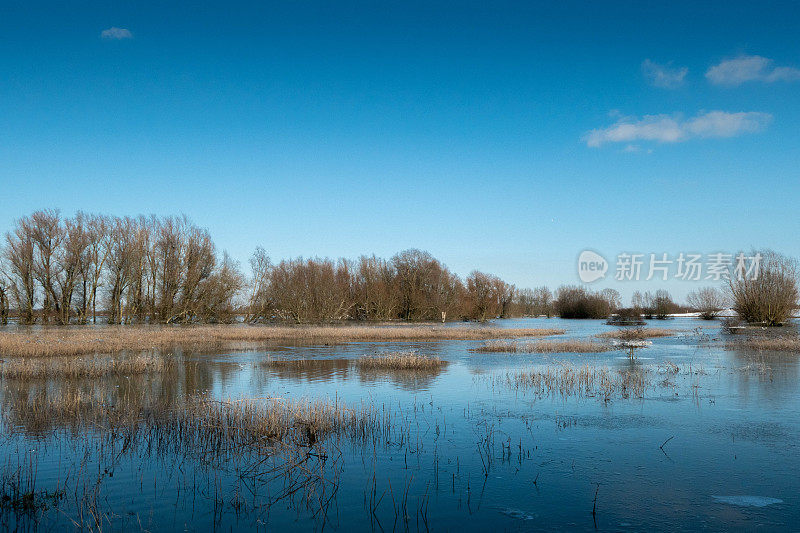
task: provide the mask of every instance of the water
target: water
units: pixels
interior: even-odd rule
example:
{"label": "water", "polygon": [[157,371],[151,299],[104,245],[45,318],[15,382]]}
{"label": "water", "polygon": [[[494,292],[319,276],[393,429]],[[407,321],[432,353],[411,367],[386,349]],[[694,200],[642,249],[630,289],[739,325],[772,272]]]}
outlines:
{"label": "water", "polygon": [[[471,352],[481,341],[450,341],[327,345],[276,344],[267,350],[174,354],[179,367],[170,374],[69,382],[3,383],[2,406],[6,414],[38,395],[58,396],[75,389],[115,404],[139,396],[173,403],[199,392],[218,399],[281,397],[286,399],[325,398],[351,405],[370,403],[392,414],[393,430],[383,437],[362,442],[338,437],[317,446],[328,455],[319,480],[274,503],[288,484],[285,478],[250,477],[253,459],[211,460],[209,452],[184,454],[106,440],[106,449],[100,450],[89,432],[27,425],[24,416],[6,417],[1,447],[5,477],[21,464],[35,464],[35,491],[42,495],[34,513],[21,514],[4,507],[0,523],[8,527],[73,527],[73,521],[91,525],[94,511],[106,529],[191,530],[225,529],[464,530],[652,530],[792,529],[800,518],[800,412],[800,368],[796,354],[756,354],[726,349],[718,325],[687,318],[648,324],[680,330],[677,336],[653,339],[652,346],[638,351],[633,362],[623,350],[592,354],[484,354]],[[516,372],[567,364],[649,373],[644,397],[544,394],[509,386],[504,378]],[[434,373],[360,371],[350,363],[360,355],[410,349],[442,358],[450,364]],[[562,321],[555,318],[497,321],[501,327],[557,327],[567,329],[566,337],[589,337],[612,328],[599,321]],[[266,358],[314,360],[301,367],[271,368],[258,364]],[[675,377],[664,371],[668,360],[682,369]],[[65,486],[68,494],[45,499]],[[85,505],[87,492],[95,504]]]}

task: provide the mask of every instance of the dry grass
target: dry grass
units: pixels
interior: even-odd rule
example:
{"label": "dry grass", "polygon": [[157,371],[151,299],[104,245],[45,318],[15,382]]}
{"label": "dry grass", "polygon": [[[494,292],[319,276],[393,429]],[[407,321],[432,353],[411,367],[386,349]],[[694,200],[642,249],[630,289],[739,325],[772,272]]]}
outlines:
{"label": "dry grass", "polygon": [[173,448],[198,453],[204,450],[247,452],[258,451],[279,443],[308,446],[332,434],[365,440],[389,428],[389,414],[368,403],[351,408],[339,401],[321,400],[293,400],[281,398],[264,398],[216,401],[198,395],[180,403],[166,404],[143,397],[130,402],[108,403],[79,389],[56,395],[19,396],[2,411],[7,427],[37,431],[44,431],[57,427],[69,427],[74,430],[97,429],[135,436],[139,434],[154,436]]}
{"label": "dry grass", "polygon": [[727,349],[744,349],[758,351],[775,351],[800,353],[800,337],[785,335],[770,337],[752,337],[737,341],[731,341],[725,344]]}
{"label": "dry grass", "polygon": [[486,343],[472,351],[483,353],[591,353],[596,353],[618,349],[618,348],[610,344],[586,340],[574,339],[575,340],[553,341],[525,342],[509,341],[492,341]]}
{"label": "dry grass", "polygon": [[622,328],[616,330],[604,332],[596,335],[599,338],[608,338],[626,341],[637,340],[643,340],[651,338],[656,338],[676,335],[678,330],[655,328]]}
{"label": "dry grass", "polygon": [[363,356],[357,359],[354,363],[359,369],[380,370],[402,370],[425,371],[440,369],[448,363],[438,358],[422,355],[412,351],[402,351],[382,354],[368,355]]}
{"label": "dry grass", "polygon": [[218,348],[240,344],[250,345],[272,341],[330,342],[335,343],[367,341],[378,342],[386,341],[473,340],[545,336],[563,334],[565,330],[553,329],[519,328],[515,329],[489,328],[417,326],[241,326],[217,325],[213,326],[132,326],[88,328],[55,328],[49,329],[4,331],[0,332],[0,356],[19,356],[30,357],[103,354],[168,348],[178,346],[200,349]]}
{"label": "dry grass", "polygon": [[101,358],[81,359],[48,358],[22,359],[13,359],[0,362],[0,377],[11,379],[67,378],[97,378],[110,375],[116,376],[163,372],[172,366],[172,360],[157,356],[149,355],[139,355],[120,359]]}
{"label": "dry grass", "polygon": [[578,366],[565,364],[563,365],[507,374],[501,381],[515,389],[524,389],[540,396],[560,396],[599,397],[603,399],[610,399],[615,397],[628,398],[641,398],[649,384],[650,371],[641,368],[614,371],[606,367],[597,367],[588,365]]}

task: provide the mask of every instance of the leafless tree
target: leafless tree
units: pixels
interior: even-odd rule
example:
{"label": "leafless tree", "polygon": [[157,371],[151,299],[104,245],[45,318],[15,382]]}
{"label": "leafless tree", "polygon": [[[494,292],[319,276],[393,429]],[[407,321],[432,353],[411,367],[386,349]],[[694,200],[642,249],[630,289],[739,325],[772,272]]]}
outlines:
{"label": "leafless tree", "polygon": [[700,312],[700,317],[706,320],[711,320],[716,317],[716,313],[727,306],[727,300],[725,294],[719,288],[713,287],[705,287],[689,293],[687,299],[689,306]]}
{"label": "leafless tree", "polygon": [[33,324],[35,320],[34,310],[36,295],[36,279],[35,274],[33,229],[29,216],[18,220],[14,230],[6,235],[7,246],[5,252],[8,263],[8,276],[11,280],[10,289],[13,296],[15,305],[19,313],[19,323],[24,324]]}
{"label": "leafless tree", "polygon": [[478,271],[474,271],[467,277],[466,298],[468,308],[467,313],[468,317],[479,321],[483,321],[498,316],[501,311],[501,300],[505,297],[497,292],[506,289],[498,281],[500,279],[495,276]]}
{"label": "leafless tree", "polygon": [[753,279],[749,276],[732,276],[729,282],[728,290],[734,309],[741,319],[754,323],[761,323],[771,326],[781,325],[791,318],[798,304],[798,266],[796,261],[772,251],[760,251],[761,259],[757,276]]}
{"label": "leafless tree", "polygon": [[354,288],[356,303],[354,312],[356,318],[367,320],[389,320],[395,318],[398,312],[399,302],[396,287],[396,271],[392,263],[374,255],[369,257],[361,256],[358,260],[353,272],[354,278]]}

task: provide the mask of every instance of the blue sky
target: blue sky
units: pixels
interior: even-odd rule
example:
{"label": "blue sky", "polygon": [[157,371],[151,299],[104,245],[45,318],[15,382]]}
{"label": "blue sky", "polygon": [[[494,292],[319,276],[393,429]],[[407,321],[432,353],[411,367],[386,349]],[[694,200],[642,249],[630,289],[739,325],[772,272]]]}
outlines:
{"label": "blue sky", "polygon": [[[425,248],[463,276],[476,267],[523,287],[577,282],[576,257],[588,247],[612,259],[620,252],[711,252],[768,247],[800,257],[798,204],[800,183],[800,8],[789,2],[721,2],[700,7],[694,2],[557,2],[547,3],[477,2],[249,3],[107,2],[44,3],[4,1],[0,9],[0,230],[6,231],[18,217],[42,207],[120,214],[185,214],[210,230],[217,244],[244,263],[258,244],[273,257],[387,255],[409,247]],[[595,283],[623,291],[669,287],[680,297],[696,283],[618,282]]]}

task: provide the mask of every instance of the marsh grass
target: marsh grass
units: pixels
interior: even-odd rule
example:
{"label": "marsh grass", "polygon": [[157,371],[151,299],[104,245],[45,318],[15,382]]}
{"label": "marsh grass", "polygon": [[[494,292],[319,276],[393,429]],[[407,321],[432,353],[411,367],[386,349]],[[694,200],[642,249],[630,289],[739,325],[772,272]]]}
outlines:
{"label": "marsh grass", "polygon": [[14,358],[0,362],[0,377],[11,379],[26,379],[59,378],[69,379],[84,378],[97,378],[105,376],[126,376],[142,374],[163,372],[172,368],[174,364],[173,359],[160,356],[142,354],[121,358],[96,357],[88,358]]}
{"label": "marsh grass", "polygon": [[192,396],[184,401],[166,402],[145,395],[116,402],[108,402],[81,389],[71,389],[52,395],[19,396],[4,405],[3,420],[6,428],[22,428],[33,433],[49,431],[59,427],[68,428],[77,433],[93,431],[120,436],[138,436],[148,440],[155,438],[162,444],[168,443],[177,449],[193,453],[205,453],[209,450],[240,452],[267,451],[267,447],[277,443],[310,446],[333,434],[357,439],[367,439],[389,428],[389,414],[378,409],[370,402],[351,407],[340,401],[274,398],[257,398],[214,400],[201,396]]}
{"label": "marsh grass", "polygon": [[596,338],[613,339],[625,341],[641,340],[671,336],[678,334],[677,330],[657,328],[622,328],[597,334]]}
{"label": "marsh grass", "polygon": [[337,369],[354,367],[360,370],[385,370],[422,371],[439,370],[449,363],[439,358],[420,354],[412,350],[363,355],[354,360],[298,359],[276,359],[270,358],[259,362],[258,366],[279,370],[292,370],[303,371],[331,366]]}
{"label": "marsh grass", "polygon": [[730,341],[725,344],[726,349],[742,349],[756,351],[774,351],[800,353],[800,337],[794,335],[768,336],[755,336],[736,341]]}
{"label": "marsh grass", "polygon": [[379,370],[426,371],[437,370],[447,365],[448,362],[436,357],[426,356],[413,351],[401,351],[397,352],[383,353],[362,356],[354,361],[355,366],[362,370]]}
{"label": "marsh grass", "polygon": [[563,334],[565,330],[549,328],[492,328],[413,326],[245,326],[217,325],[213,326],[137,326],[85,328],[50,328],[31,330],[22,329],[0,332],[0,356],[38,357],[83,355],[99,353],[106,354],[168,348],[178,346],[197,349],[212,349],[238,345],[251,346],[276,341],[322,342],[326,343],[449,340],[482,340],[498,338],[536,337]]}
{"label": "marsh grass", "polygon": [[607,400],[617,397],[624,398],[643,398],[646,389],[650,384],[651,371],[643,368],[616,370],[588,365],[579,366],[568,364],[510,373],[500,378],[500,382],[514,389],[527,391],[539,396],[582,397],[597,397]]}
{"label": "marsh grass", "polygon": [[[183,489],[209,498],[217,512],[223,503],[238,511],[246,505],[239,488],[269,487],[266,493],[258,496],[253,491],[253,506],[263,511],[277,503],[288,509],[304,507],[324,522],[328,507],[338,491],[341,454],[339,447],[345,439],[359,446],[376,445],[387,441],[391,427],[390,413],[368,402],[349,406],[337,400],[296,400],[277,397],[215,400],[202,396],[193,396],[185,400],[165,402],[144,393],[114,402],[79,389],[55,391],[42,389],[36,394],[19,394],[3,405],[2,418],[5,434],[23,433],[36,436],[57,435],[70,436],[81,465],[72,465],[81,472],[88,470],[87,459],[108,465],[96,475],[74,475],[68,478],[74,484],[75,504],[58,511],[79,529],[97,530],[113,516],[114,509],[104,510],[99,486],[125,454],[140,460],[158,460],[160,465],[172,465],[173,474],[185,471],[187,461],[202,472],[201,479],[208,479],[211,483],[191,481]],[[10,476],[6,482],[5,473],[0,478],[0,498],[14,502],[17,521],[26,506],[40,513],[42,497],[22,480]],[[234,495],[221,485],[220,478],[233,472],[236,478]],[[23,468],[33,472],[34,467],[9,464],[4,471],[12,473]]]}
{"label": "marsh grass", "polygon": [[471,351],[481,353],[596,353],[615,350],[619,348],[607,343],[603,343],[589,340],[574,339],[559,341],[548,341],[526,342],[500,340],[487,342]]}

